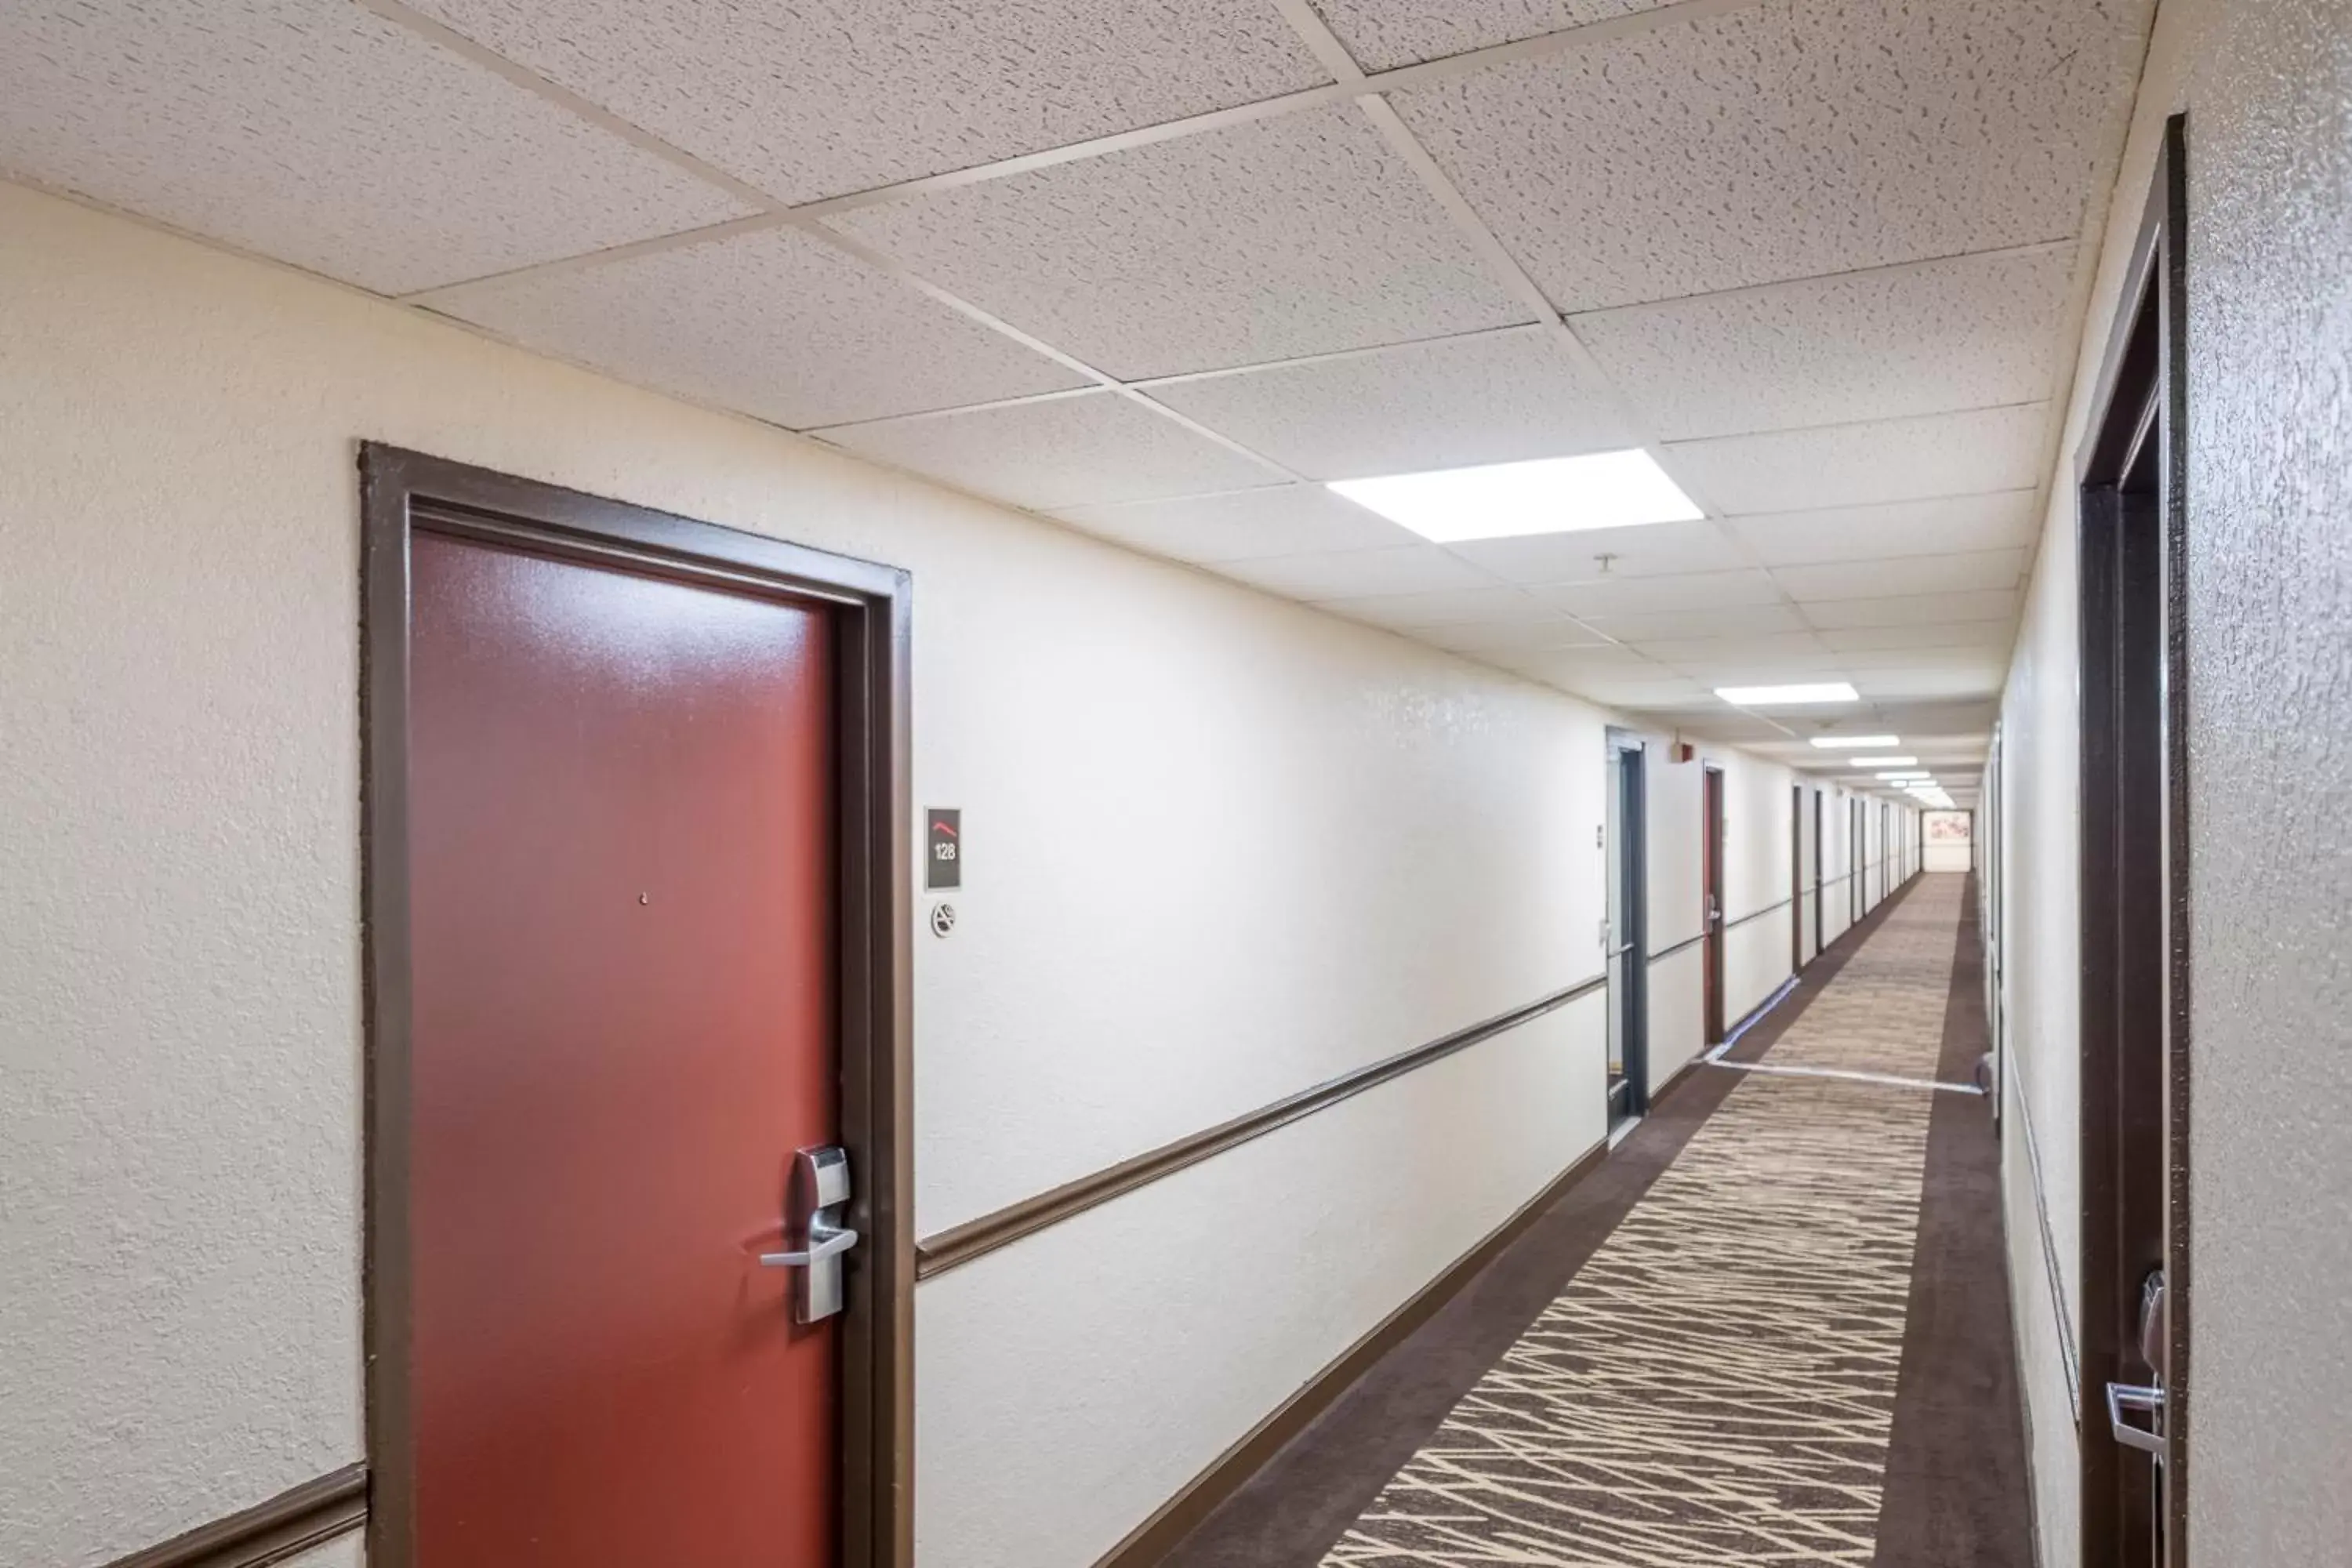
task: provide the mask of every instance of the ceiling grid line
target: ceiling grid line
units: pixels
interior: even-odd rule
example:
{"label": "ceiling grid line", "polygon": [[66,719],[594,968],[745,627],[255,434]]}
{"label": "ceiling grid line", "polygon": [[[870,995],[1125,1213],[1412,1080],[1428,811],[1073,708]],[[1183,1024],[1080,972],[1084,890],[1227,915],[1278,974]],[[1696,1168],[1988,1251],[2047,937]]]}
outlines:
{"label": "ceiling grid line", "polygon": [[940,304],[1090,381],[1098,389],[1127,400],[1232,454],[1292,483],[1308,482],[1293,469],[1190,417],[1083,360],[939,285],[880,250],[840,231],[610,111],[534,70],[493,51],[398,0],[352,0],[360,5],[551,102],[580,118],[765,211],[776,223],[814,237]]}
{"label": "ceiling grid line", "polygon": [[[1951,754],[2015,629],[2021,565],[2044,520],[2065,345],[2112,191],[2124,74],[2151,0],[2103,0],[2095,16],[2050,13],[2030,0],[958,0],[912,31],[835,0],[722,19],[679,0],[643,7],[593,0],[236,0],[177,23],[133,0],[41,0],[0,25],[0,160],[54,188],[363,289],[530,351],[734,414],[1636,711],[1787,752],[1787,726],[1706,700],[1715,683],[1854,678],[1886,721]],[[1330,495],[1328,481],[1641,447],[1700,503],[1688,525],[1434,542]]]}
{"label": "ceiling grid line", "polygon": [[[1633,403],[1615,384],[1582,339],[1389,102],[1377,91],[1365,91],[1355,102],[1390,146],[1402,157],[1496,279],[1529,310],[1538,324],[1559,342],[1580,374],[1605,392],[1619,420],[1640,437],[1638,445],[1696,503],[1729,543],[1760,570],[1746,542],[1720,523],[1724,511],[1669,465],[1664,443],[1649,429]],[[1370,80],[1309,0],[1270,0],[1314,56],[1347,80],[1368,86]],[[1606,644],[1633,653],[1668,675],[1671,669],[1580,616],[1566,617]],[[1796,609],[1796,602],[1771,578],[1785,607]]]}
{"label": "ceiling grid line", "polygon": [[[1256,121],[1325,108],[1358,98],[1431,85],[1507,63],[1533,59],[1755,7],[1769,0],[1689,0],[1371,74],[1356,68],[1353,78],[1146,126],[801,203],[785,202],[708,163],[398,0],[352,0],[356,4],[528,89],[550,98],[616,135],[762,208],[755,217],[711,225],[441,285],[398,298],[420,302],[449,290],[646,254],[777,226],[793,218],[818,219],[1219,131]],[[1278,6],[1307,4],[1307,0],[1271,0]]]}

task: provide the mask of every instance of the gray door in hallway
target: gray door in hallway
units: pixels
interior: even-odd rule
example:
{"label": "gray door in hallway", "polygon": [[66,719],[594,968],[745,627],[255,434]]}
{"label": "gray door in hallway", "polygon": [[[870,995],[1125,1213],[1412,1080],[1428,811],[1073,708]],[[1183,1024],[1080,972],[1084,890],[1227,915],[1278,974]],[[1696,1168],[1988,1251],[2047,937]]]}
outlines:
{"label": "gray door in hallway", "polygon": [[1646,904],[1647,891],[1645,752],[1640,740],[1612,732],[1608,741],[1610,764],[1609,817],[1603,831],[1608,858],[1608,916],[1603,931],[1609,994],[1608,1121],[1612,1127],[1642,1114],[1647,1108],[1647,986]]}

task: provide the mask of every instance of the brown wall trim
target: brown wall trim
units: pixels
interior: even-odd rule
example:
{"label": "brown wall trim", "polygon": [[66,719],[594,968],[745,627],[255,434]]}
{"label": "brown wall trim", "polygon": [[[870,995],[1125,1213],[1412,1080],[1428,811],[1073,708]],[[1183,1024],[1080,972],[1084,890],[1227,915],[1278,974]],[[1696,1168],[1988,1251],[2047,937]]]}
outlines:
{"label": "brown wall trim", "polygon": [[1794,902],[1793,898],[1786,898],[1725,923],[1724,930],[1734,929],[1778,911],[1788,907]]}
{"label": "brown wall trim", "polygon": [[1286,1399],[1098,1561],[1094,1568],[1146,1568],[1159,1562],[1276,1454],[1382,1358],[1436,1313],[1549,1208],[1605,1161],[1610,1151],[1605,1141],[1593,1147],[1482,1240]]}
{"label": "brown wall trim", "polygon": [[1706,940],[1708,933],[1703,931],[1697,934],[1648,955],[1647,962],[1654,964],[1699,944]]}
{"label": "brown wall trim", "polygon": [[110,1568],[265,1568],[364,1525],[367,1519],[368,1472],[364,1463],[355,1463],[291,1489],[266,1501],[185,1532],[168,1541],[117,1560]]}
{"label": "brown wall trim", "polygon": [[1526,1023],[1605,987],[1606,975],[1596,976],[1498,1016],[1328,1080],[1271,1104],[920,1240],[916,1247],[918,1279],[929,1279],[1087,1210]]}

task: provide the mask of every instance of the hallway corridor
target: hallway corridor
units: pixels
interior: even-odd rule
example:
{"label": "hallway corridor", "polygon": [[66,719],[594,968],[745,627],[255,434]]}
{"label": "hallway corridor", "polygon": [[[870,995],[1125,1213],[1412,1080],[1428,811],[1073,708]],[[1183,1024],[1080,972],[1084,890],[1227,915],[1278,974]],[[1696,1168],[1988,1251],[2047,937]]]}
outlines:
{"label": "hallway corridor", "polygon": [[[1484,1563],[1690,1565],[1753,1563],[2028,1564],[2022,1450],[2000,1267],[1992,1128],[1969,1073],[1984,1045],[1972,885],[1960,874],[1926,875],[1835,946],[1720,1065],[1703,1068],[1608,1161],[1172,1554],[1173,1568],[1322,1564],[1328,1568],[1465,1568]],[[1548,1276],[1559,1283],[1531,1315],[1529,1287]]]}
{"label": "hallway corridor", "polygon": [[0,1568],[2352,1568],[2352,0],[15,0],[0,5]]}

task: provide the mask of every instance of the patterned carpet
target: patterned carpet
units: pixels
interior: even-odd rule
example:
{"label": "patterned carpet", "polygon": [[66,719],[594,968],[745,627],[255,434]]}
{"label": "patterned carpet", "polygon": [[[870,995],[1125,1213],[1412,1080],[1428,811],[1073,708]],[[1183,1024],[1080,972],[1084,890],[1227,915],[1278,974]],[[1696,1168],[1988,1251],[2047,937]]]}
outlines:
{"label": "patterned carpet", "polygon": [[[1933,1094],[1841,1079],[1754,1076],[1742,1082],[1536,1322],[1483,1377],[1325,1557],[1323,1568],[1683,1568],[1872,1562],[1905,1328]],[[1924,878],[1767,1056],[1772,1063],[1933,1077],[1961,903],[1962,877]]]}

